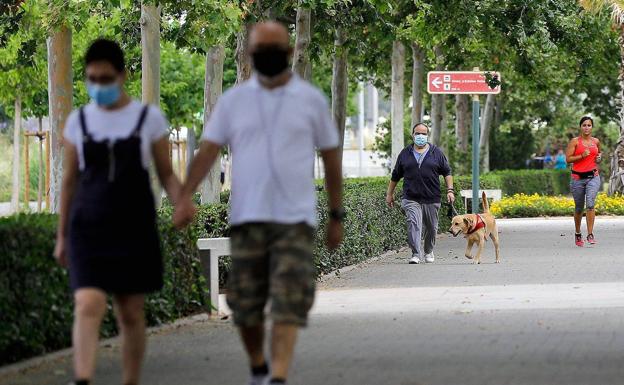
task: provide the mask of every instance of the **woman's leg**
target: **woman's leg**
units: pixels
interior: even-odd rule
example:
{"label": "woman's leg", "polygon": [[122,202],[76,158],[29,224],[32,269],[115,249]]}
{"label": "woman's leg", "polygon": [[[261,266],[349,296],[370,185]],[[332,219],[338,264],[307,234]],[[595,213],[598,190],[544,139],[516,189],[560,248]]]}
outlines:
{"label": "woman's leg", "polygon": [[141,367],[146,344],[144,306],[145,298],[144,294],[135,294],[131,295],[114,295],[114,307],[119,327],[122,340],[123,385],[135,385],[139,383]]}
{"label": "woman's leg", "polygon": [[575,230],[576,234],[581,234],[581,223],[585,204],[586,196],[586,180],[581,179],[577,180],[573,179],[571,182],[571,191],[574,199],[575,205],[574,222],[575,220]]}
{"label": "woman's leg", "polygon": [[586,220],[587,224],[588,234],[593,234],[595,219],[595,208],[594,210],[596,198],[601,187],[601,182],[600,177],[593,177],[588,183],[586,188],[587,216]]}
{"label": "woman's leg", "polygon": [[74,354],[74,375],[77,380],[91,380],[94,374],[96,357],[101,322],[106,311],[106,293],[99,289],[93,288],[84,288],[76,290],[74,297],[75,302],[73,331],[72,335]]}

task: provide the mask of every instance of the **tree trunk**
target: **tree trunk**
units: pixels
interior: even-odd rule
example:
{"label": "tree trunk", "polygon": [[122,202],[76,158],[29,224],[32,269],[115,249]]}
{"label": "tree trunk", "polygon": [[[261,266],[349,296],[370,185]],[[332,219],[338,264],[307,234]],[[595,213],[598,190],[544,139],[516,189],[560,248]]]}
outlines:
{"label": "tree trunk", "polygon": [[[160,7],[152,5],[142,4],[140,21],[141,29],[142,63],[142,101],[146,104],[152,104],[158,107],[160,106]],[[155,203],[158,208],[161,204],[162,200],[162,188],[155,173],[152,169],[152,188],[154,193]]]}
{"label": "tree trunk", "polygon": [[[216,46],[210,48],[206,57],[204,100],[204,131],[206,128],[211,114],[218,100],[222,93],[223,75],[223,71],[225,55],[225,50],[224,46]],[[221,157],[219,156],[214,163],[202,185],[201,198],[202,204],[211,203],[218,203],[220,199],[221,185],[220,181],[221,165]]]}
{"label": "tree trunk", "polygon": [[413,62],[412,85],[412,99],[411,122],[412,128],[417,123],[422,121],[423,92],[424,66],[424,53],[421,47],[417,44],[413,42],[412,47]]}
{"label": "tree trunk", "polygon": [[455,131],[457,148],[462,152],[466,152],[468,148],[469,129],[471,121],[470,111],[469,107],[470,99],[469,95],[459,94],[456,97],[456,118]]}
{"label": "tree trunk", "polygon": [[394,165],[400,152],[404,146],[404,96],[405,52],[405,48],[402,42],[394,40],[393,44],[391,62],[392,71],[391,90],[391,165]]}
{"label": "tree trunk", "polygon": [[490,171],[489,164],[489,139],[492,125],[492,121],[494,116],[494,111],[496,95],[492,94],[488,94],[486,100],[482,116],[480,140],[479,147],[480,145],[481,157],[482,170],[485,174]]}
{"label": "tree trunk", "polygon": [[243,28],[237,35],[236,57],[237,73],[237,77],[236,84],[239,84],[251,77],[252,70],[252,66],[251,59],[247,51],[248,40],[250,28],[250,25],[246,24]]}
{"label": "tree trunk", "polygon": [[38,179],[38,187],[37,202],[38,212],[40,213],[42,212],[43,190],[43,170],[44,166],[43,147],[43,142],[44,138],[42,134],[43,130],[42,129],[42,119],[40,116],[38,119],[38,132],[41,136],[36,137],[39,139],[39,156]]}
{"label": "tree trunk", "polygon": [[619,36],[618,40],[620,48],[620,56],[621,54],[619,80],[620,88],[620,107],[619,111],[620,123],[620,136],[618,140],[611,159],[611,170],[608,193],[612,195],[616,193],[624,194],[624,24],[619,24]]}
{"label": "tree trunk", "polygon": [[15,100],[14,132],[13,133],[13,154],[12,177],[11,211],[14,213],[19,210],[19,201],[20,185],[19,181],[20,159],[20,141],[22,132],[21,127],[21,98],[18,93]]}
{"label": "tree trunk", "polygon": [[342,161],[342,149],[344,141],[346,116],[348,85],[347,51],[345,45],[346,40],[344,32],[341,28],[337,28],[335,34],[334,48],[335,50],[334,55],[332,77],[332,113],[334,120],[339,132],[341,148],[340,155]]}
{"label": "tree trunk", "polygon": [[[442,94],[433,94],[431,97],[431,125],[430,140],[433,144],[438,145],[440,144],[442,132],[444,129],[446,110],[446,95]],[[434,49],[436,60],[436,70],[439,71],[444,70],[444,63],[445,59],[442,50],[438,45]]]}
{"label": "tree trunk", "polygon": [[48,85],[49,107],[49,126],[51,158],[50,203],[51,202],[50,212],[58,213],[60,202],[60,190],[62,179],[63,149],[62,143],[63,131],[66,120],[72,109],[73,82],[72,75],[72,33],[70,28],[63,26],[51,34],[47,41],[48,59]]}
{"label": "tree trunk", "polygon": [[296,31],[295,48],[293,58],[293,71],[297,73],[301,77],[306,80],[310,81],[308,68],[311,63],[309,52],[309,47],[311,40],[311,9],[300,6],[297,10],[296,23]]}

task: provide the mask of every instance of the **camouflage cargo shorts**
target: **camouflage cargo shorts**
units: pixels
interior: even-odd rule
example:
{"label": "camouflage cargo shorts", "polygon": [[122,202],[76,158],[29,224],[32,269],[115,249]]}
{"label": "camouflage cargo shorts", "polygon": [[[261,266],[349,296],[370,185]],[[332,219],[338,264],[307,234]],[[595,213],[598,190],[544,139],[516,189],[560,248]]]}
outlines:
{"label": "camouflage cargo shorts", "polygon": [[244,327],[255,326],[264,322],[264,307],[270,300],[270,315],[273,322],[293,324],[303,326],[307,325],[307,315],[314,301],[316,282],[316,274],[313,256],[314,229],[305,223],[294,224],[250,223],[231,227],[231,248],[232,264],[228,278],[227,303],[232,311],[235,324]]}

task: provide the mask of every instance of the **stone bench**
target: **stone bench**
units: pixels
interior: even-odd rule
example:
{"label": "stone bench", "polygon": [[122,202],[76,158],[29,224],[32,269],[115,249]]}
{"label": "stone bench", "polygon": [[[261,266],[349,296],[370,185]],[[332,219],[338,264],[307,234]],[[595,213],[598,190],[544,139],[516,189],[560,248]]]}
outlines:
{"label": "stone bench", "polygon": [[[483,192],[485,192],[487,198],[494,201],[498,201],[502,199],[502,190],[498,189],[488,189],[484,190],[480,190],[478,195],[480,200]],[[473,192],[472,190],[460,190],[460,194],[464,199],[464,207],[466,211],[467,209],[468,199],[472,200],[472,196]]]}
{"label": "stone bench", "polygon": [[198,239],[197,244],[203,274],[206,279],[210,294],[210,314],[213,315],[219,314],[219,258],[225,256],[229,256],[231,252],[230,249],[230,238],[225,237],[221,238],[206,238]]}

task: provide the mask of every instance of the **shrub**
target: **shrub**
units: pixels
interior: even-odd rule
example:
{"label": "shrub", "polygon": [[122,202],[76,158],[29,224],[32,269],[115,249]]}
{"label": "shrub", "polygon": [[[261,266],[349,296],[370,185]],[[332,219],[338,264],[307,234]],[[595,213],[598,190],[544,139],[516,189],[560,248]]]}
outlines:
{"label": "shrub", "polygon": [[[500,201],[493,203],[491,207],[491,212],[495,215],[501,217],[513,218],[518,217],[562,216],[572,216],[574,213],[574,202],[572,198],[561,196],[541,196],[537,194],[530,195],[524,194],[516,194],[512,196],[504,198]],[[596,213],[600,215],[624,215],[624,196],[616,196],[610,197],[604,193],[599,193],[596,202]]]}
{"label": "shrub", "polygon": [[[69,288],[67,271],[56,264],[53,255],[57,216],[48,214],[24,214],[0,219],[0,304],[0,365],[68,346],[71,340],[72,309],[73,301]],[[148,296],[146,303],[146,315],[149,326],[170,321],[201,310],[206,304],[207,292],[197,256],[196,237],[192,229],[182,232],[173,230],[167,213],[161,213],[159,222],[165,265],[165,284],[160,292]],[[102,336],[107,337],[116,334],[116,326],[112,315],[109,311],[102,327]]]}

